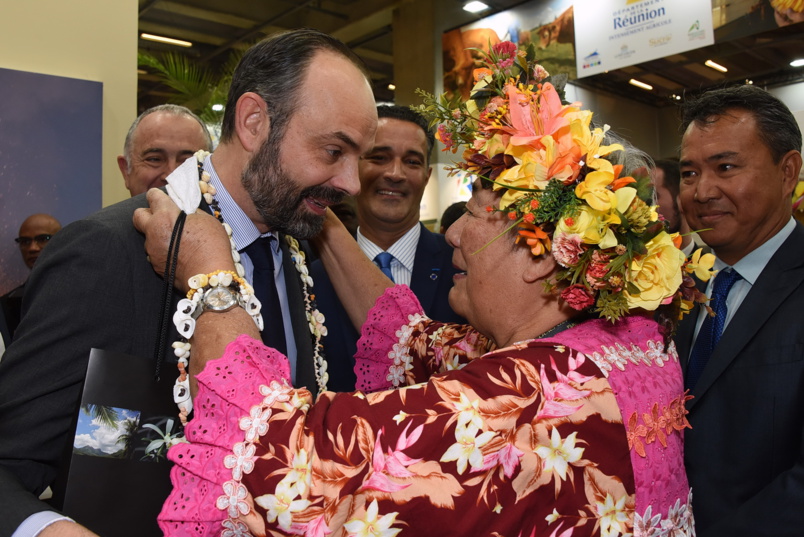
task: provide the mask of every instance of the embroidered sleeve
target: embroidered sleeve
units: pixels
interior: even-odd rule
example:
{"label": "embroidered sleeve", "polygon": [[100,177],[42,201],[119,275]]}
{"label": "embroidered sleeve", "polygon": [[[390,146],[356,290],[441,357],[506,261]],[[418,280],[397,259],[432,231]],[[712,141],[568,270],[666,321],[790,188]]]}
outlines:
{"label": "embroidered sleeve", "polygon": [[415,384],[429,379],[431,375],[460,368],[493,348],[493,344],[484,336],[469,326],[440,323],[426,317],[421,306],[413,292],[406,286],[399,285],[389,289],[377,300],[362,328],[362,334],[357,346],[356,361],[357,389],[368,392]]}

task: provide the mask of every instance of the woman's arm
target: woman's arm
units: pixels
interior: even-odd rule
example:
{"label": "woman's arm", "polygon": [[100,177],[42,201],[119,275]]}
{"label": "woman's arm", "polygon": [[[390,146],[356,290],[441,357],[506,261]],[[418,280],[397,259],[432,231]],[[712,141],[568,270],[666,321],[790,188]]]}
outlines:
{"label": "woman's arm", "polygon": [[339,298],[355,328],[359,331],[369,311],[385,290],[394,285],[362,251],[356,242],[333,212],[328,210],[323,230],[314,240],[322,261]]}

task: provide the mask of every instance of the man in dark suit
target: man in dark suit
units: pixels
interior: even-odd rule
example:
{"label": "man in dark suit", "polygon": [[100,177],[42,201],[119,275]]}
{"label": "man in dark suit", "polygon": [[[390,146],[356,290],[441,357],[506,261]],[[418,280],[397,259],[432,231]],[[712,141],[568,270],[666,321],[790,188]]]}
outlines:
{"label": "man in dark suit", "polygon": [[[429,317],[446,322],[466,322],[449,307],[448,295],[453,283],[452,247],[448,245],[443,235],[432,233],[419,222],[421,200],[431,172],[429,158],[434,142],[434,135],[423,117],[408,107],[396,106],[377,106],[378,124],[374,147],[360,162],[361,193],[356,197],[358,222],[357,241],[364,253],[378,264],[395,283],[409,285]],[[349,320],[320,261],[311,264],[318,307],[327,321],[328,333],[323,342],[329,365],[329,390],[350,391],[355,388],[354,355],[359,334]]]}
{"label": "man in dark suit", "polygon": [[[264,249],[275,259],[274,277],[284,329],[278,330],[279,320],[266,319],[266,331],[284,333],[295,383],[316,391],[313,349],[303,293],[304,269],[289,258],[283,234],[304,238],[320,231],[327,206],[358,190],[358,158],[371,148],[377,121],[372,91],[360,61],[340,41],[310,29],[277,35],[256,45],[245,54],[233,77],[218,149],[202,163],[217,191],[213,197],[224,221],[231,226],[247,279],[252,276],[255,262],[248,249],[259,238],[279,237]],[[0,364],[0,536],[55,536],[92,535],[89,531],[55,513],[35,497],[64,471],[63,455],[70,452],[90,348],[151,357],[156,345],[163,307],[162,280],[145,257],[144,240],[131,223],[134,209],[148,207],[144,194],[105,209],[60,231],[36,265],[30,280],[17,339]],[[131,517],[157,517],[130,505]],[[190,358],[190,373],[199,373],[204,364]],[[212,304],[204,304],[201,319],[215,315]],[[203,244],[183,244],[181,248],[203,248]],[[124,534],[127,522],[121,519],[119,536]],[[171,314],[179,297],[174,295]]]}
{"label": "man in dark suit", "polygon": [[718,273],[705,290],[717,315],[708,319],[703,311],[688,316],[680,327],[676,339],[688,389],[693,398],[687,403],[692,430],[685,432],[685,463],[693,494],[693,506],[698,537],[775,536],[803,535],[804,529],[804,320],[800,314],[804,298],[804,229],[791,218],[791,195],[802,164],[802,135],[793,116],[783,103],[762,89],[748,85],[709,92],[683,107],[680,200],[689,223],[715,251]]}
{"label": "man in dark suit", "polygon": [[[32,269],[39,256],[52,237],[61,229],[61,225],[56,218],[48,214],[32,214],[24,220],[20,227],[18,236],[15,240],[18,244],[23,261],[28,269]],[[21,315],[22,301],[27,280],[0,298],[0,307],[5,315],[9,337],[6,346],[10,344],[20,320]]]}

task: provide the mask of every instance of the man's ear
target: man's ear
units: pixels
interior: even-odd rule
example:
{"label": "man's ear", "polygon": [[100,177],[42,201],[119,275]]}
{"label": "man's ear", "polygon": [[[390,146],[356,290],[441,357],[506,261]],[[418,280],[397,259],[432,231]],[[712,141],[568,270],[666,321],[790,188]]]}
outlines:
{"label": "man's ear", "polygon": [[128,165],[124,156],[120,154],[117,158],[117,162],[125,183],[127,189],[129,186]]}
{"label": "man's ear", "polygon": [[788,198],[791,197],[798,181],[799,173],[802,166],[802,156],[800,152],[795,150],[791,150],[781,158],[780,168],[782,172],[784,185]]}
{"label": "man's ear", "polygon": [[251,92],[245,92],[238,100],[236,104],[235,123],[235,131],[242,146],[249,152],[255,152],[261,145],[268,133],[270,126],[270,121],[267,111],[267,105],[263,99],[255,93]]}

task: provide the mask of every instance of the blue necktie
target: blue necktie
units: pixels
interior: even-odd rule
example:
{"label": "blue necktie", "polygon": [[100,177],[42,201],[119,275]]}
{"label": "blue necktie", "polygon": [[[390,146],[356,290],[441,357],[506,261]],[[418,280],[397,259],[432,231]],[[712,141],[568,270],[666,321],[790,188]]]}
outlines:
{"label": "blue necktie", "polygon": [[739,273],[730,268],[722,271],[715,277],[711,302],[711,306],[715,313],[715,317],[707,316],[702,324],[691,353],[687,368],[686,381],[687,388],[693,389],[706,365],[722,334],[727,313],[726,299],[731,288],[741,277]]}
{"label": "blue necktie", "polygon": [[392,254],[386,252],[382,252],[375,256],[374,261],[385,275],[394,283],[394,279],[391,270],[391,261],[393,258]]}
{"label": "blue necktie", "polygon": [[267,236],[258,238],[243,250],[252,262],[254,268],[253,279],[253,285],[257,299],[261,302],[261,313],[263,317],[264,327],[262,334],[263,343],[287,355],[287,350],[282,313],[274,275],[274,262],[271,247],[271,241],[273,237]]}

